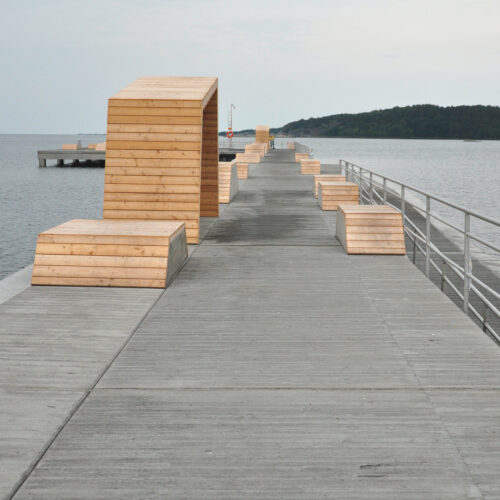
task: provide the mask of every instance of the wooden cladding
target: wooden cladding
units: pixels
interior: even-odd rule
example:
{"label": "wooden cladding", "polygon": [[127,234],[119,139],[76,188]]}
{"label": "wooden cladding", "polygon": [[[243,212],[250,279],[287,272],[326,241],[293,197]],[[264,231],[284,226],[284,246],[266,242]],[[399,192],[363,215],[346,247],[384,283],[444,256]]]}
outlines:
{"label": "wooden cladding", "polygon": [[320,181],[325,181],[343,182],[346,180],[345,177],[346,176],[334,174],[320,174],[318,175],[313,175],[314,189],[315,198],[318,198],[318,185]]}
{"label": "wooden cladding", "polygon": [[72,220],[41,233],[38,238],[32,278],[32,285],[106,286],[165,288],[167,284],[175,275],[187,257],[184,223],[163,221],[153,222],[147,221],[87,220]]}
{"label": "wooden cladding", "polygon": [[302,160],[306,159],[310,159],[310,157],[309,153],[295,153],[295,160],[296,162],[300,162]]}
{"label": "wooden cladding", "polygon": [[217,78],[145,77],[141,78],[109,99],[106,152],[104,203],[103,218],[108,219],[172,220],[185,222],[188,243],[199,243],[199,216],[218,217],[218,139]]}
{"label": "wooden cladding", "polygon": [[321,169],[321,165],[319,160],[311,159],[303,159],[300,161],[301,169],[301,174],[320,174]]}
{"label": "wooden cladding", "polygon": [[338,206],[336,228],[337,236],[348,254],[376,254],[405,255],[405,245],[402,216],[398,211],[386,205],[364,205],[354,206],[342,204]]}
{"label": "wooden cladding", "polygon": [[256,128],[256,133],[255,142],[260,143],[266,143],[266,145],[269,141],[269,126],[265,125],[257,125]]}
{"label": "wooden cladding", "polygon": [[357,184],[350,182],[331,182],[319,181],[319,203],[323,211],[324,210],[337,210],[337,206],[340,204],[359,204],[359,189]]}
{"label": "wooden cladding", "polygon": [[239,188],[237,174],[237,168],[236,164],[229,162],[219,162],[219,203],[225,204],[229,203],[236,194]]}

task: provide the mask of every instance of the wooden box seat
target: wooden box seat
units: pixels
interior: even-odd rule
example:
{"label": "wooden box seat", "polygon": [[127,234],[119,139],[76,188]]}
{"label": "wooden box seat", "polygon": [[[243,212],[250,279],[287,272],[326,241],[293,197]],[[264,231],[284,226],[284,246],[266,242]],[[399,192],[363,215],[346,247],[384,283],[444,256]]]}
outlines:
{"label": "wooden box seat", "polygon": [[337,182],[331,181],[319,181],[318,190],[318,199],[322,210],[337,210],[337,206],[342,203],[345,204],[359,204],[359,192],[358,185],[352,182],[338,181]]}
{"label": "wooden box seat", "polygon": [[218,172],[218,143],[217,78],[207,77],[142,77],[111,97],[108,103],[108,121],[106,146],[104,204],[103,219],[179,220],[185,222],[188,243],[198,244],[200,216],[217,217],[219,213]]}
{"label": "wooden box seat", "polygon": [[345,182],[345,176],[341,175],[333,174],[321,174],[317,175],[313,175],[314,190],[315,198],[318,198],[318,185],[320,181],[324,181]]}
{"label": "wooden box seat", "polygon": [[250,163],[260,163],[260,157],[258,154],[250,153],[237,153],[235,158],[236,159],[232,161],[237,164],[237,169],[238,179],[244,180],[248,178],[248,171]]}
{"label": "wooden box seat", "polygon": [[187,255],[185,224],[179,221],[71,220],[41,233],[38,238],[32,277],[32,285],[103,286],[165,288],[172,280],[185,262]]}
{"label": "wooden box seat", "polygon": [[266,153],[266,147],[264,143],[250,143],[252,144],[247,144],[245,147],[245,153],[254,154],[258,154],[260,158],[264,157]]}
{"label": "wooden box seat", "polygon": [[309,153],[295,153],[295,160],[296,162],[300,162],[302,160],[306,159],[310,159],[310,157]]}
{"label": "wooden box seat", "polygon": [[346,205],[340,204],[337,211],[336,235],[348,254],[380,254],[405,255],[405,245],[402,216],[400,212],[387,205]]}
{"label": "wooden box seat", "polygon": [[301,174],[320,174],[321,170],[321,165],[319,160],[315,159],[303,159],[300,161],[301,169]]}
{"label": "wooden box seat", "polygon": [[232,162],[219,162],[219,203],[227,204],[231,201],[238,191],[239,187],[237,169],[237,165]]}
{"label": "wooden box seat", "polygon": [[287,144],[287,148],[291,150],[294,150],[295,148],[295,144],[292,142],[288,142]]}

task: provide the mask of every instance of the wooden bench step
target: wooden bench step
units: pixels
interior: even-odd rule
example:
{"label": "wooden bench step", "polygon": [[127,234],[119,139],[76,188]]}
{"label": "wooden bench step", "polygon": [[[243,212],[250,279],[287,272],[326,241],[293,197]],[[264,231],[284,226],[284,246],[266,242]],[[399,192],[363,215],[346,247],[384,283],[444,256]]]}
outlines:
{"label": "wooden bench step", "polygon": [[320,174],[321,170],[321,165],[319,160],[313,159],[303,159],[300,161],[301,169],[301,174]]}
{"label": "wooden bench step", "polygon": [[237,167],[236,163],[228,162],[219,162],[219,203],[228,204],[239,190]]}
{"label": "wooden bench step", "polygon": [[184,221],[162,221],[106,220],[72,220],[43,232],[38,237],[31,285],[101,286],[165,288],[174,279],[187,257],[186,233]]}
{"label": "wooden bench step", "polygon": [[318,198],[318,185],[320,181],[328,182],[344,182],[346,181],[345,176],[341,175],[333,174],[321,174],[317,175],[313,175],[313,186],[314,190],[315,198]]}
{"label": "wooden bench step", "polygon": [[348,204],[359,204],[359,189],[357,184],[351,182],[341,181],[319,181],[318,186],[318,200],[322,210],[329,211],[337,210],[337,206],[341,203]]}
{"label": "wooden bench step", "polygon": [[[360,205],[356,206],[339,204],[337,212],[336,235],[348,254],[379,254],[402,255],[406,254],[402,216],[398,211],[386,205]],[[359,225],[359,220],[363,220],[363,226]]]}

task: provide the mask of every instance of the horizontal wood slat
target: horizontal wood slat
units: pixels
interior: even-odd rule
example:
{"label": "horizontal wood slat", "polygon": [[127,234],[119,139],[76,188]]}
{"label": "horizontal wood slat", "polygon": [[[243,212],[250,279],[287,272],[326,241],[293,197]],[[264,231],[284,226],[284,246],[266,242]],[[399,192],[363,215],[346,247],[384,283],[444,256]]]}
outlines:
{"label": "horizontal wood slat", "polygon": [[[386,205],[361,205],[355,206],[339,204],[337,212],[337,236],[348,253],[353,254],[378,254],[405,255],[405,245],[402,216],[393,208]],[[363,220],[363,226],[358,225]]]}

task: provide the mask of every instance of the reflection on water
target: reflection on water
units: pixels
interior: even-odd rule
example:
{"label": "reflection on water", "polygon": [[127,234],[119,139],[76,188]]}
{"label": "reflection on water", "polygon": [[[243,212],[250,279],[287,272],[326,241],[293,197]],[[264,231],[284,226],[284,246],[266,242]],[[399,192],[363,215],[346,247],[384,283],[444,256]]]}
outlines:
{"label": "reflection on water", "polygon": [[[58,148],[64,143],[70,143],[80,139],[84,143],[104,141],[104,136],[34,135],[0,135],[0,279],[32,262],[37,234],[46,229],[73,218],[100,218],[102,213],[104,169],[100,168],[38,168],[36,153],[38,149]],[[448,199],[495,218],[500,218],[500,141],[465,142],[459,141],[415,140],[345,139],[296,139],[313,148],[315,156],[325,163],[337,163],[339,157]],[[498,232],[482,229],[488,237],[500,243]],[[277,139],[277,146],[286,146],[287,140]]]}

